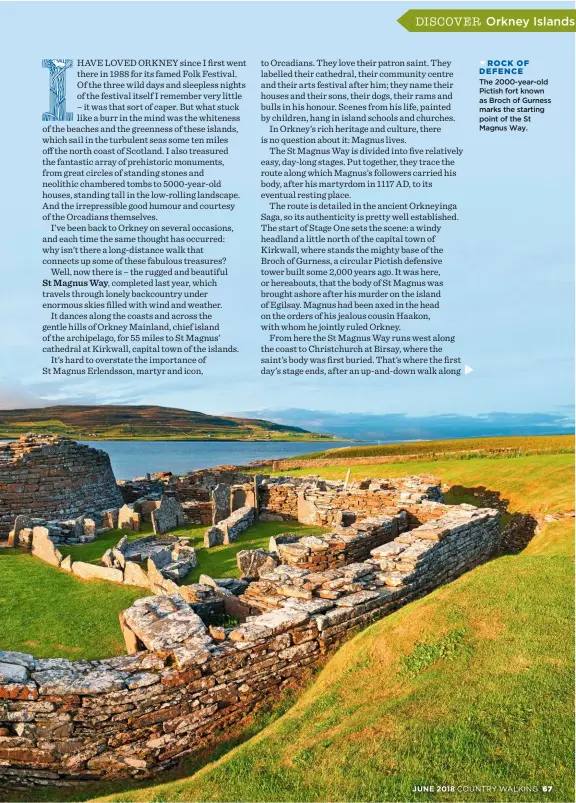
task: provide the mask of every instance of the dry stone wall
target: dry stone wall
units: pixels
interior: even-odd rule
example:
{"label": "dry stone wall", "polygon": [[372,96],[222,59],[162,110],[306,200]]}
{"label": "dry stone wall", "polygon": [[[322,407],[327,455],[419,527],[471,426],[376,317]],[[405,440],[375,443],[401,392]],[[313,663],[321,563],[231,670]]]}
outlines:
{"label": "dry stone wall", "polygon": [[371,550],[394,539],[398,534],[408,529],[408,516],[403,510],[392,516],[379,516],[366,519],[346,527],[335,528],[329,533],[313,536],[306,536],[291,543],[278,543],[277,552],[283,564],[314,571],[335,568],[369,558]]}
{"label": "dry stone wall", "polygon": [[291,483],[279,483],[277,484],[266,484],[260,487],[259,491],[260,503],[260,512],[263,516],[265,520],[270,514],[278,516],[282,520],[298,520],[298,486]]}
{"label": "dry stone wall", "polygon": [[14,442],[0,444],[0,537],[6,539],[17,515],[26,515],[38,518],[66,519],[122,506],[122,498],[117,486],[107,453],[60,437],[39,437],[25,436]]}
{"label": "dry stone wall", "polygon": [[231,485],[249,483],[254,479],[254,473],[247,473],[240,471],[234,466],[222,466],[210,469],[198,470],[177,478],[173,480],[172,487],[178,497],[182,502],[197,498],[196,494],[200,494],[204,498],[208,498],[209,493],[220,483]]}
{"label": "dry stone wall", "polygon": [[229,544],[236,540],[240,534],[254,524],[256,516],[255,508],[246,506],[236,510],[229,516],[207,530],[204,537],[204,544],[206,548],[210,548],[225,544]]}
{"label": "dry stone wall", "polygon": [[[217,591],[214,586],[198,584],[196,606],[169,592],[141,599],[121,616],[131,655],[95,662],[38,659],[23,653],[0,652],[0,752],[0,780],[7,785],[61,784],[93,779],[121,777],[145,778],[174,765],[182,756],[219,741],[232,726],[240,724],[255,709],[276,700],[284,688],[296,683],[350,634],[488,559],[497,550],[499,538],[498,511],[461,506],[444,509],[446,513],[374,549],[367,560],[321,571],[281,564],[244,588],[238,602],[255,615],[236,627],[227,629],[206,623],[201,604]],[[223,587],[221,600],[229,599],[233,592]]]}
{"label": "dry stone wall", "polygon": [[298,520],[303,523],[330,526],[341,524],[346,513],[350,520],[377,515],[387,508],[392,509],[406,506],[420,505],[424,500],[442,502],[439,480],[431,477],[425,478],[408,477],[398,481],[367,480],[355,487],[349,488],[303,488],[298,493]]}

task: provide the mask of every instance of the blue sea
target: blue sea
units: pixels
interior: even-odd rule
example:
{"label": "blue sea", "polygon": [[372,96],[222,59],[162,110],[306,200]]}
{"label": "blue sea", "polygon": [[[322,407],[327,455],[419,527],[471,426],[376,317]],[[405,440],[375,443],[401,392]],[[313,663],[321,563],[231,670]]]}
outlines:
{"label": "blue sea", "polygon": [[294,442],[164,441],[83,441],[90,446],[107,451],[110,456],[116,479],[130,479],[150,473],[169,471],[175,474],[183,474],[189,471],[221,465],[244,465],[257,460],[283,458],[327,449],[353,445],[350,441]]}

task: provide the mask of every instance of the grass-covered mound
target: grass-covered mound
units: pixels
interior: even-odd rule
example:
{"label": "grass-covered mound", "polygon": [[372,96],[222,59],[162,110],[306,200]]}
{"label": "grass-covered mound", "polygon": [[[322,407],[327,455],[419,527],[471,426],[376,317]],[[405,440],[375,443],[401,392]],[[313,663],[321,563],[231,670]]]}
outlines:
{"label": "grass-covered mound", "polygon": [[[13,549],[0,549],[0,616],[3,624],[0,636],[0,649],[23,651],[42,658],[64,657],[72,659],[97,659],[125,653],[125,647],[117,615],[136,599],[151,594],[149,590],[98,580],[84,580],[43,562],[30,554]],[[296,531],[301,535],[317,533],[322,528],[301,526],[297,523],[261,522],[242,534],[234,544],[206,550],[202,545],[206,526],[178,528],[177,534],[191,536],[198,555],[199,565],[189,573],[184,582],[196,582],[202,572],[215,577],[238,576],[236,553],[242,549],[268,548],[269,538],[281,532]],[[98,563],[106,550],[115,545],[124,533],[116,529],[103,535],[95,541],[85,545],[58,547],[65,556],[71,553],[73,560]],[[129,533],[131,540],[142,535]]]}
{"label": "grass-covered mound", "polygon": [[[370,627],[339,650],[301,699],[289,712],[250,740],[188,778],[117,794],[107,799],[117,801],[391,801],[406,800],[511,801],[573,800],[573,552],[570,522],[548,524],[524,553],[494,560]],[[423,785],[466,787],[452,792],[414,792]],[[509,786],[537,787],[538,791],[510,792]]]}

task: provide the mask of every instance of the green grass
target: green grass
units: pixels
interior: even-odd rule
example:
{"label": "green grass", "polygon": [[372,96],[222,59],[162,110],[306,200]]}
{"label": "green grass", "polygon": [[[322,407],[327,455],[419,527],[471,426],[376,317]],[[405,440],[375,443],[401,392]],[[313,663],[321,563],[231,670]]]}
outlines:
{"label": "green grass", "polygon": [[118,621],[119,612],[128,607],[138,598],[147,594],[146,590],[97,580],[86,581],[44,563],[30,554],[10,549],[1,549],[0,554],[0,615],[2,622],[0,648],[27,652],[43,658],[65,657],[72,659],[86,658],[91,660],[125,653],[125,647]]}
{"label": "green grass", "polygon": [[461,460],[484,456],[501,457],[514,457],[520,454],[524,455],[566,453],[574,451],[574,435],[569,435],[493,437],[469,438],[440,441],[430,441],[408,442],[396,444],[383,444],[372,446],[357,446],[345,447],[302,455],[292,459],[321,460],[333,460],[335,463],[342,459],[357,458],[417,456],[423,459],[443,460],[448,455],[458,453]]}
{"label": "green grass", "polygon": [[[92,660],[125,653],[124,641],[119,627],[118,614],[136,599],[151,594],[149,590],[96,580],[83,580],[18,550],[1,549],[0,556],[0,616],[3,622],[0,649],[24,651],[44,658],[61,657]],[[238,576],[236,553],[242,549],[268,548],[269,536],[294,530],[302,535],[318,533],[323,528],[302,526],[297,523],[262,522],[244,533],[234,544],[207,550],[202,546],[205,526],[181,528],[175,533],[190,536],[198,551],[199,566],[188,574],[184,583],[196,582],[202,572],[217,577]],[[131,540],[149,532],[147,527],[143,533],[125,533],[117,529],[103,535],[95,541],[81,546],[59,547],[64,556],[71,554],[74,560],[97,563],[106,550],[115,545],[124,533]]]}
{"label": "green grass", "polygon": [[[193,535],[193,545],[196,549],[199,565],[188,574],[184,581],[186,584],[197,582],[201,574],[207,574],[213,577],[238,577],[238,571],[236,561],[236,554],[241,550],[261,549],[268,550],[269,537],[288,532],[295,532],[302,536],[326,532],[325,528],[314,526],[308,526],[289,521],[287,522],[263,522],[259,523],[245,532],[232,545],[205,549],[203,545],[203,537],[206,527],[196,528],[201,531],[197,534],[193,530],[187,529]],[[181,531],[175,531],[178,535]]]}
{"label": "green grass", "polygon": [[130,541],[152,532],[152,528],[149,526],[143,527],[142,532],[137,533],[124,531],[118,529],[110,531],[99,536],[95,541],[82,545],[59,545],[58,549],[64,557],[71,555],[73,561],[79,561],[99,564],[102,556],[109,548],[113,548],[125,534]]}
{"label": "green grass", "polygon": [[453,660],[462,649],[466,649],[469,645],[466,641],[466,630],[461,628],[449,631],[438,638],[416,642],[412,651],[401,658],[401,674],[405,674],[411,679],[416,678],[419,674],[443,659]]}
{"label": "green grass", "polygon": [[[111,795],[107,801],[419,801],[423,800],[494,801],[573,801],[573,567],[569,552],[572,539],[569,528],[553,525],[537,536],[530,551],[492,561],[370,627],[340,649],[294,707],[260,733],[187,778]],[[495,786],[496,790],[421,793],[412,791],[417,785]],[[551,793],[527,792],[517,795],[497,787],[552,785]]]}

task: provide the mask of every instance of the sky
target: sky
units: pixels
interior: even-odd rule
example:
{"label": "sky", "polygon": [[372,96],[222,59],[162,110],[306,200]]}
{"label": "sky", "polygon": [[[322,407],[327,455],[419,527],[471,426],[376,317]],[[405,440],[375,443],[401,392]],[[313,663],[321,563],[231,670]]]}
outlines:
{"label": "sky", "polygon": [[[0,235],[3,246],[0,333],[0,408],[64,403],[157,404],[214,413],[292,409],[425,416],[452,413],[468,416],[496,410],[518,413],[557,411],[573,402],[574,141],[574,37],[562,34],[410,34],[395,22],[414,3],[80,3],[7,3],[0,4],[0,25],[27,32],[6,42],[5,60],[18,65],[18,78],[5,84],[4,106],[12,111],[0,134],[4,190],[0,200]],[[47,78],[40,61],[47,57],[221,57],[251,60],[244,126],[230,165],[243,196],[234,223],[236,232],[226,253],[230,276],[223,290],[223,342],[236,342],[241,353],[213,362],[202,378],[164,380],[67,377],[42,378],[40,287],[45,270],[40,263],[42,229],[40,204],[41,114],[47,104]],[[264,208],[258,196],[259,136],[258,61],[262,58],[367,58],[384,56],[391,58],[449,58],[458,77],[453,96],[458,120],[436,145],[463,147],[456,180],[434,189],[434,201],[457,202],[461,221],[443,236],[445,287],[441,311],[432,327],[420,331],[456,334],[457,352],[474,371],[462,377],[334,377],[264,378],[260,372],[259,215]],[[478,66],[483,59],[508,58],[530,60],[529,77],[548,79],[552,103],[525,134],[491,134],[477,130]]]}

